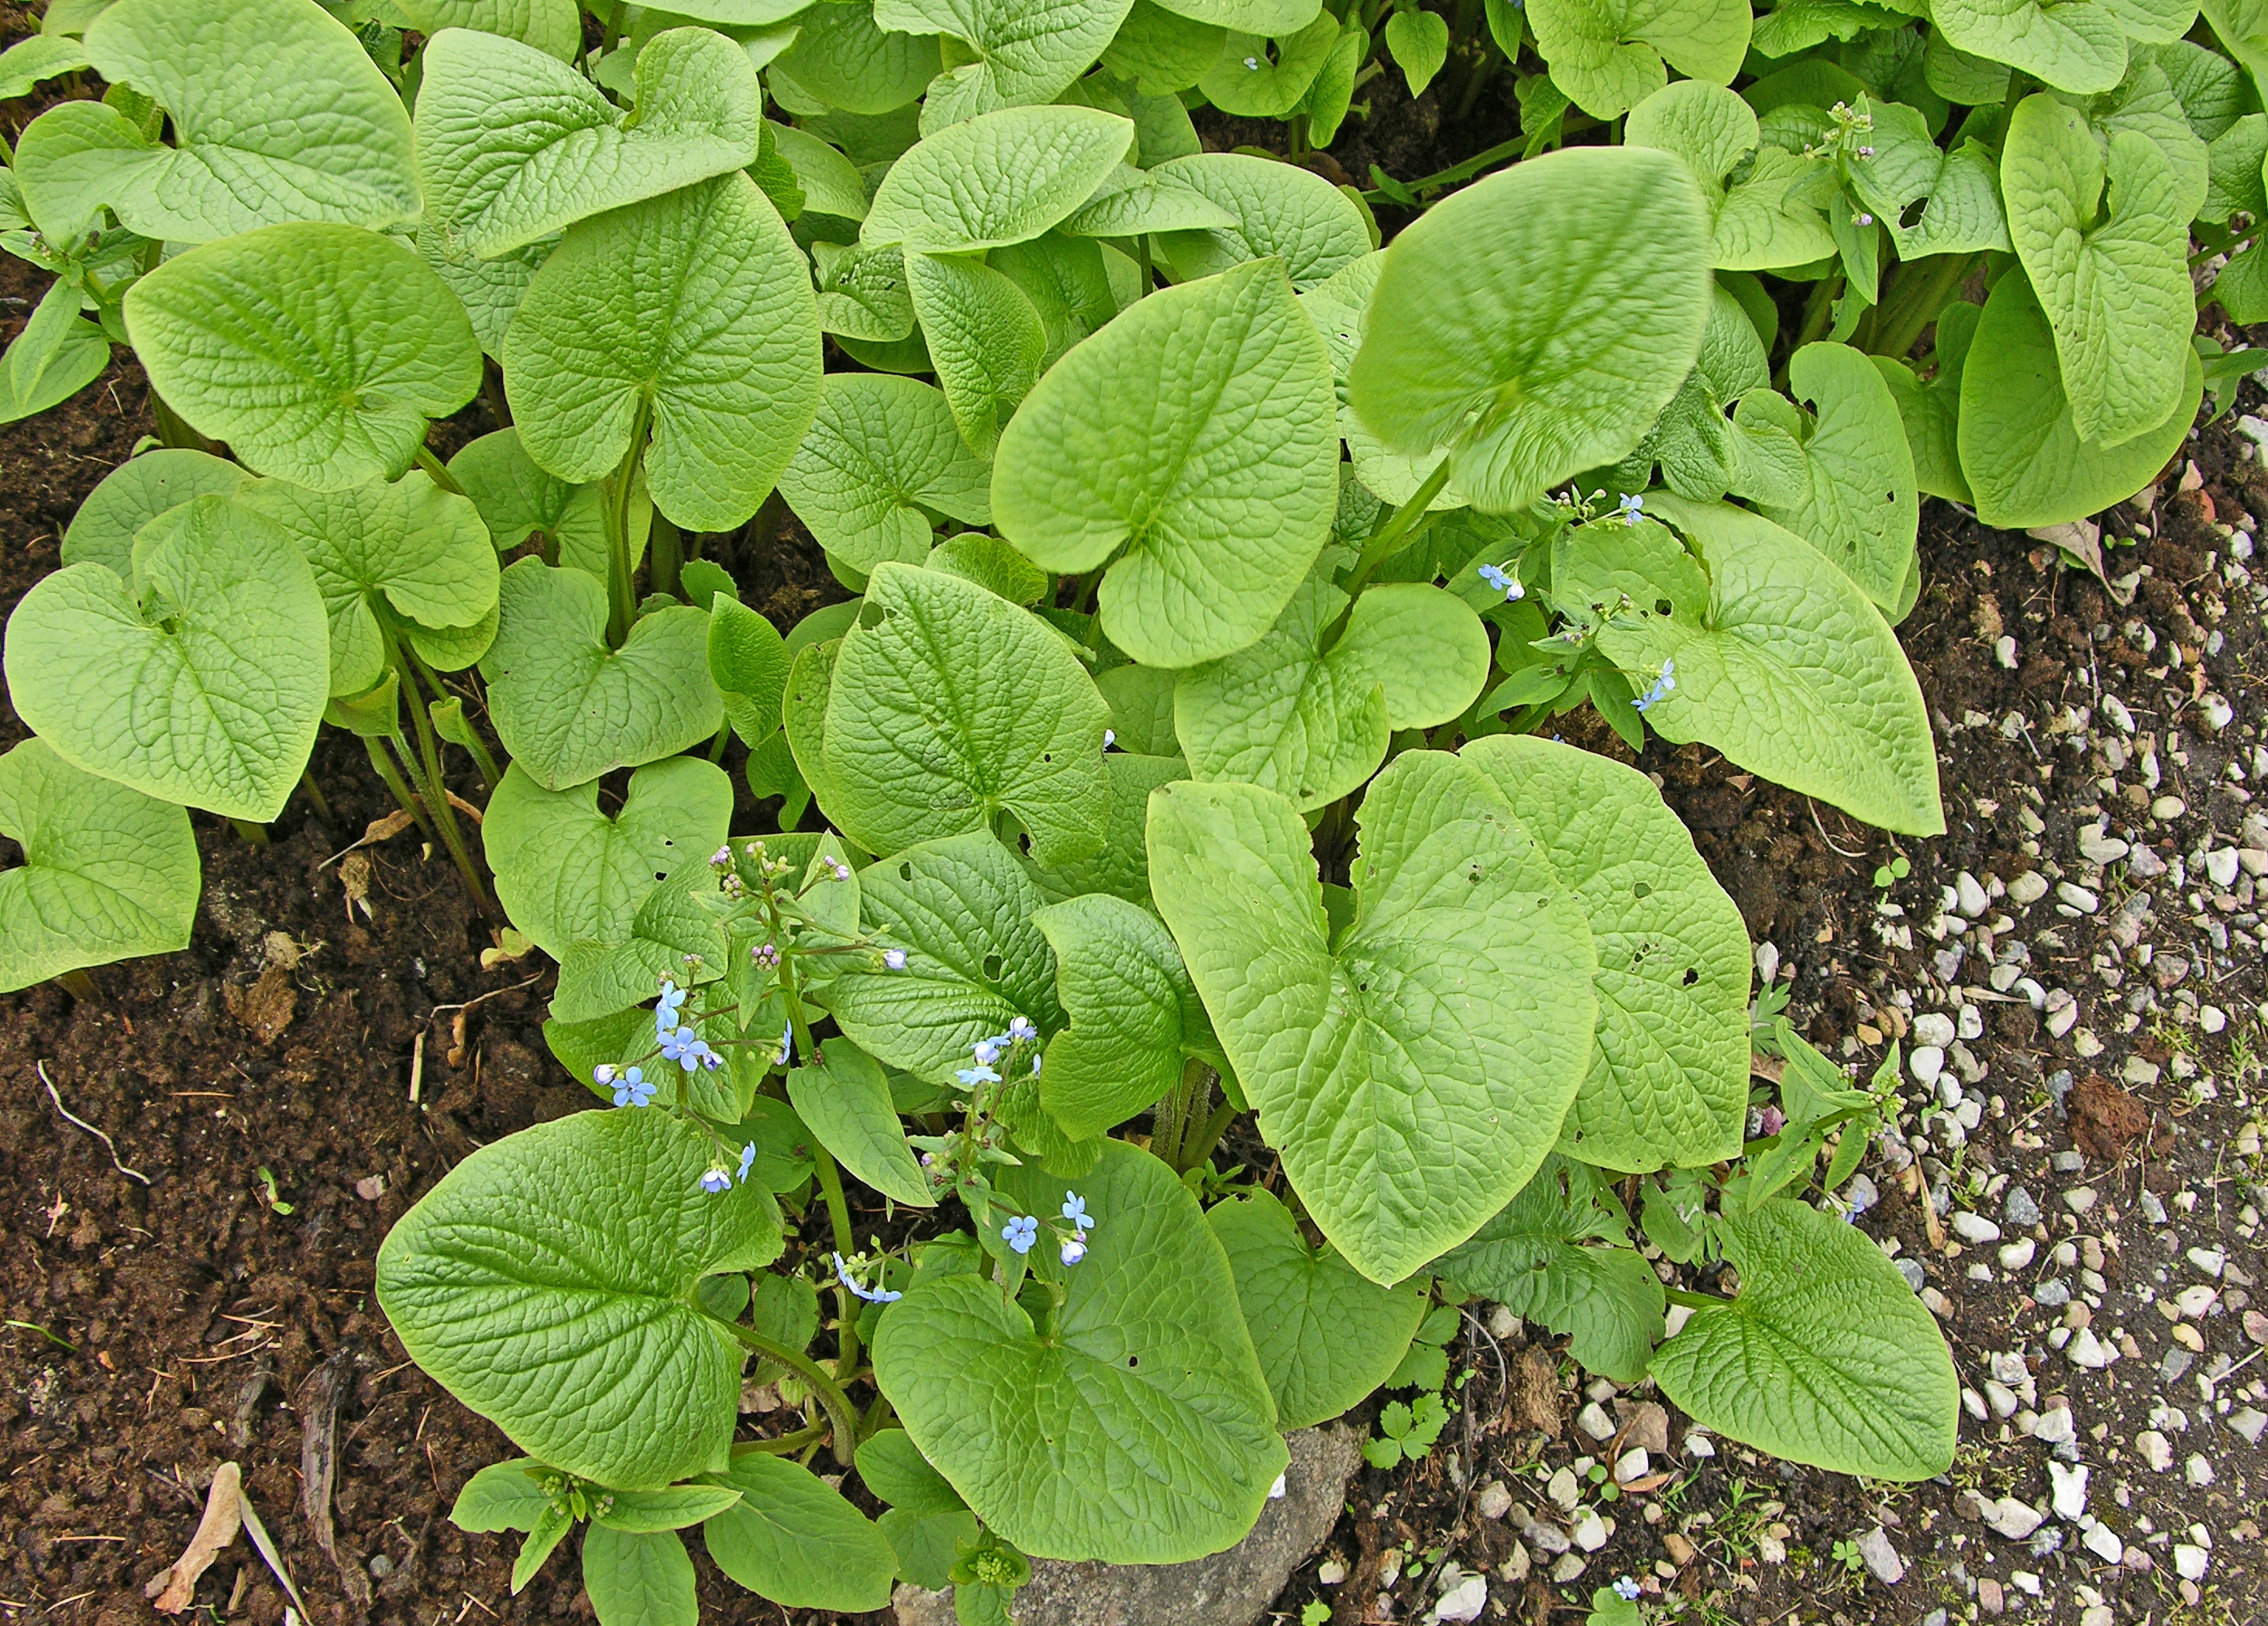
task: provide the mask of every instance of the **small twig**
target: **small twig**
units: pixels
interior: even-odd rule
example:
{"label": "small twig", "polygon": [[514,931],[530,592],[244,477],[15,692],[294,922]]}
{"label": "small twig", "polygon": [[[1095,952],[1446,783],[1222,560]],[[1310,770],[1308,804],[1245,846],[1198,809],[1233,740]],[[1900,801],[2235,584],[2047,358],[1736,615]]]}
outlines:
{"label": "small twig", "polygon": [[1815,826],[1828,846],[1837,854],[1850,860],[1864,861],[1865,854],[1847,852],[1837,846],[1826,831],[1818,814],[1815,803],[1807,795],[1806,801]]}
{"label": "small twig", "polygon": [[416,1105],[420,1099],[426,1030],[422,1024],[415,1037],[411,1073],[409,1080],[408,1098],[410,1104]]}
{"label": "small twig", "polygon": [[55,1085],[46,1074],[43,1061],[35,1063],[36,1071],[60,1114],[68,1121],[99,1139],[109,1152],[118,1171],[148,1186],[151,1184],[149,1177],[124,1164],[119,1157],[114,1142],[108,1134],[73,1114],[63,1105]]}
{"label": "small twig", "polygon": [[461,1003],[438,1005],[428,1011],[423,1021],[429,1024],[436,1016],[444,1012],[469,1010],[488,1000],[529,987],[549,972],[540,972],[517,984],[490,991]]}

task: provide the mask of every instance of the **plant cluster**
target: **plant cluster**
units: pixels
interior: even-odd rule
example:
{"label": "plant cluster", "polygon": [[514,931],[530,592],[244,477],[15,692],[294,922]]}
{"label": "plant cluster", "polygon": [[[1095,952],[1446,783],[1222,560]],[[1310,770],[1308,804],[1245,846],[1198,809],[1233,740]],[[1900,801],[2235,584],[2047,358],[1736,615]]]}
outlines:
{"label": "plant cluster", "polygon": [[[1636,748],[1649,728],[1901,833],[1943,830],[1928,718],[1892,626],[1915,602],[1920,495],[2029,527],[2095,512],[2154,478],[2234,361],[2192,340],[2191,235],[2228,261],[2212,291],[2237,319],[2264,314],[2268,13],[2230,1],[1828,0],[673,0],[672,10],[527,0],[53,0],[41,33],[0,55],[0,91],[91,71],[107,89],[41,112],[10,153],[0,243],[55,277],[0,367],[15,418],[55,404],[133,347],[164,433],[92,494],[5,635],[11,703],[38,736],[0,758],[0,824],[26,861],[0,877],[0,987],[185,944],[199,884],[188,808],[259,830],[300,787],[320,726],[346,729],[473,891],[560,964],[546,1038],[597,1105],[476,1151],[387,1238],[378,1293],[409,1354],[528,1452],[466,1487],[460,1525],[524,1532],[517,1585],[579,1523],[584,1578],[603,1626],[692,1618],[691,1526],[731,1578],[786,1606],[873,1610],[899,1578],[956,1585],[963,1621],[1003,1619],[1034,1556],[1162,1563],[1222,1549],[1248,1530],[1286,1467],[1284,1437],[1394,1385],[1439,1390],[1463,1298],[1484,1295],[1568,1337],[1576,1360],[1783,1457],[1893,1479],[1941,1472],[1954,1450],[1954,1371],[1933,1321],[1836,1196],[1891,1104],[1813,1052],[1751,988],[1743,923],[1646,775],[1554,738],[1551,721],[1587,704]],[[1514,91],[1522,134],[1437,176],[1335,185],[1322,157],[1388,63],[1414,92]],[[777,492],[857,596],[777,632],[703,550],[776,532]],[[1423,1455],[1448,1412],[1427,1393],[1381,1416],[1373,1463]],[[1203,151],[1190,113],[1283,121],[1282,150]],[[501,427],[442,462],[426,434],[481,394]],[[742,1383],[777,1384],[798,1425],[740,1438]],[[1282,1179],[1221,1165],[1222,1136],[1248,1113]],[[780,830],[731,831],[737,757]],[[889,1510],[872,1521],[808,1466],[823,1452]],[[856,1233],[843,1175],[888,1205],[881,1234]],[[1780,1060],[1778,1095],[1750,1089],[1751,1044]],[[785,1210],[831,1236],[791,1257]],[[1670,1290],[1675,1265],[1738,1294]],[[487,797],[475,835],[449,776]]]}

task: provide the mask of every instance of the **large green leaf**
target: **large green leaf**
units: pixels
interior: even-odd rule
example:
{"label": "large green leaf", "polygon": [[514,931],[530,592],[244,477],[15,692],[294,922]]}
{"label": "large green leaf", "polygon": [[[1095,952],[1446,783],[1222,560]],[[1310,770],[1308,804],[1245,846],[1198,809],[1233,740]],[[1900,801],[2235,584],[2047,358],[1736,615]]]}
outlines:
{"label": "large green leaf", "polygon": [[[1267,1386],[1239,1313],[1229,1266],[1194,1199],[1163,1163],[1123,1142],[1107,1140],[1081,1193],[1095,1222],[1084,1262],[1066,1269],[1043,1244],[1030,1255],[1034,1271],[1067,1295],[1045,1327],[987,1279],[960,1274],[917,1283],[882,1318],[873,1347],[878,1379],[915,1442],[990,1527],[1028,1555],[1121,1563],[1183,1562],[1230,1547],[1250,1528],[1287,1460]],[[1002,1184],[1051,1216],[1061,1184],[1017,1170]]]}
{"label": "large green leaf", "polygon": [[1747,102],[1722,85],[1702,79],[1683,79],[1657,91],[1631,109],[1624,128],[1627,145],[1658,148],[1678,154],[1699,185],[1712,218],[1711,262],[1719,270],[1771,270],[1809,264],[1835,254],[1835,241],[1819,204],[1795,188],[1817,163],[1775,145],[1764,145],[1756,116]]}
{"label": "large green leaf", "polygon": [[143,528],[130,584],[99,563],[71,565],[41,580],[19,602],[8,622],[4,668],[14,711],[68,762],[158,798],[261,823],[280,813],[303,772],[330,686],[324,604],[306,561],[279,527],[225,498],[208,494],[169,511]]}
{"label": "large green leaf", "polygon": [[379,482],[340,492],[317,492],[275,481],[254,484],[239,501],[282,527],[310,562],[328,617],[332,695],[360,695],[379,681],[388,663],[383,615],[423,658],[446,670],[468,667],[485,648],[498,604],[496,551],[475,505],[466,497],[444,491],[420,470],[392,484]]}
{"label": "large green leaf", "polygon": [[696,894],[714,891],[714,876],[696,871],[689,883],[683,875],[672,883],[653,883],[622,936],[571,941],[557,954],[562,968],[549,1012],[552,1020],[576,1024],[603,1019],[652,997],[663,978],[688,987],[715,981],[726,965],[727,944],[723,925]]}
{"label": "large green leaf", "polygon": [[133,540],[144,523],[202,494],[233,496],[247,481],[246,471],[233,463],[195,449],[152,448],[129,459],[107,474],[82,503],[62,539],[61,561],[65,565],[89,561],[107,565],[123,579],[131,575]]}
{"label": "large green leaf", "polygon": [[1219,1056],[1219,1046],[1174,940],[1155,915],[1135,902],[1096,892],[1038,909],[1031,917],[1053,951],[1057,990],[1071,1026],[1049,1042],[1041,1083],[1041,1103],[1067,1134],[1078,1139],[1101,1135],[1160,1100],[1182,1078],[1185,1055]]}
{"label": "large green leaf", "polygon": [[1570,1352],[1584,1367],[1625,1385],[1643,1378],[1663,1323],[1665,1294],[1648,1261],[1627,1244],[1627,1230],[1604,1214],[1588,1193],[1594,1177],[1553,1159],[1549,1160],[1517,1196],[1466,1243],[1438,1260],[1439,1270],[1454,1281],[1571,1337]]}
{"label": "large green leaf", "polygon": [[487,858],[496,877],[498,898],[518,930],[557,958],[572,942],[622,942],[644,898],[674,873],[703,864],[726,836],[733,801],[730,776],[705,761],[681,757],[633,772],[620,811],[611,817],[600,809],[595,780],[563,791],[546,790],[513,763],[491,798],[481,831]]}
{"label": "large green leaf", "polygon": [[1461,484],[1484,511],[1515,511],[1573,473],[1617,462],[1636,446],[1694,365],[1711,302],[1710,225],[1696,182],[1679,159],[1648,148],[1578,148],[1525,162],[1454,195],[1403,233],[1387,252],[1365,339],[1349,375],[1348,395],[1361,421],[1395,452],[1453,455]]}
{"label": "large green leaf", "polygon": [[2020,70],[2058,89],[2078,93],[2091,93],[2112,89],[2125,75],[2128,51],[2126,33],[2112,7],[2097,0],[1933,0],[1930,15],[1936,33],[1958,51]]}
{"label": "large green leaf", "polygon": [[875,19],[886,30],[954,37],[976,57],[951,70],[954,84],[948,93],[984,111],[1052,101],[1092,65],[1109,43],[1130,7],[1130,0],[876,0]]}
{"label": "large green leaf", "polygon": [[2176,177],[2161,149],[2146,137],[2123,129],[2110,135],[2108,158],[2083,115],[2044,92],[2028,98],[2015,109],[2000,170],[2010,234],[2054,336],[2064,390],[2080,437],[2115,447],[2163,423],[2181,400],[2197,307],[2186,265],[2188,211],[2179,205]]}
{"label": "large green leaf", "polygon": [[961,122],[927,137],[896,161],[877,188],[861,227],[861,242],[871,248],[902,246],[909,253],[970,253],[1035,238],[1077,210],[1128,153],[1135,136],[1131,122],[1090,107],[1057,106],[1005,109]]}
{"label": "large green leaf", "polygon": [[813,781],[830,815],[847,835],[871,851],[885,854],[924,839],[986,828],[1005,809],[1022,823],[1038,862],[1062,862],[1085,856],[1100,846],[1108,807],[1101,750],[1108,710],[1071,646],[1038,617],[961,577],[902,565],[884,563],[874,571],[859,621],[844,637],[835,663],[821,742],[827,785]]}
{"label": "large green leaf", "polygon": [[1739,1294],[1729,1304],[1698,1310],[1654,1355],[1650,1371],[1666,1396],[1697,1420],[1781,1458],[1845,1473],[1913,1482],[1942,1473],[1953,1460],[1959,1409],[1955,1369],[1934,1321],[1871,1238],[1800,1202],[1781,1198],[1749,1215],[1725,1214],[1718,1222],[1727,1259],[1739,1273]]}
{"label": "large green leaf", "polygon": [[1797,418],[1793,431],[1803,451],[1805,487],[1793,503],[1758,505],[1765,516],[1816,546],[1880,606],[1894,607],[1914,562],[1919,513],[1913,460],[1895,395],[1865,354],[1840,343],[1814,343],[1795,352],[1789,364],[1790,392],[1815,407],[1816,415]]}
{"label": "large green leaf", "polygon": [[782,495],[822,547],[852,570],[867,575],[886,560],[918,565],[927,558],[935,537],[930,510],[976,526],[990,524],[989,462],[971,453],[961,437],[945,397],[939,390],[917,380],[883,373],[844,373],[827,376],[816,418],[779,479]]}
{"label": "large green leaf", "polygon": [[[476,29],[522,41],[563,61],[573,62],[582,49],[581,14],[574,0],[384,0],[384,4],[399,15],[401,25],[431,36],[448,28]],[[693,0],[688,9],[697,9],[700,0]]]}
{"label": "large green leaf", "polygon": [[[1189,778],[1188,767],[1179,756],[1160,756],[1119,750],[1105,755],[1104,766],[1109,787],[1109,809],[1102,849],[1088,857],[1059,865],[1030,867],[1035,883],[1049,901],[1060,901],[1094,892],[1107,893],[1147,907],[1151,901],[1146,842],[1148,797],[1156,786]],[[1165,746],[1172,750],[1168,703]],[[1115,669],[1124,671],[1156,670],[1128,667]],[[1167,684],[1166,695],[1170,703],[1171,684]]]}
{"label": "large green leaf", "polygon": [[871,6],[859,4],[814,5],[803,10],[797,18],[799,32],[795,45],[776,61],[769,76],[777,93],[792,103],[798,94],[852,117],[887,115],[917,100],[942,68],[940,41],[934,36],[886,33],[876,22]]}
{"label": "large green leaf", "polygon": [[1180,668],[1225,656],[1257,640],[1279,615],[1328,537],[1337,497],[1337,450],[1329,357],[1314,326],[1296,306],[1279,263],[1265,260],[1149,296],[1071,352],[1047,374],[1003,436],[993,474],[992,509],[1001,534],[1044,570],[1074,573],[1110,564],[1099,592],[1103,629],[1119,647],[1145,664]]}
{"label": "large green leaf", "polygon": [[1742,916],[1697,854],[1690,833],[1644,775],[1601,756],[1531,735],[1500,735],[1473,743],[1463,756],[1489,775],[1550,854],[1556,875],[1572,889],[1589,921],[1597,952],[1598,1027],[1588,1071],[1562,1129],[1562,1149],[1586,1162],[1624,1171],[1702,1164],[1738,1156],[1745,1124],[1749,1069],[1749,943]]}
{"label": "large green leaf", "polygon": [[919,1208],[933,1207],[937,1199],[905,1139],[883,1070],[874,1061],[846,1039],[827,1040],[818,1061],[791,1071],[786,1081],[790,1102],[809,1129],[853,1176],[898,1204]]}
{"label": "large green leaf", "polygon": [[2095,514],[2149,484],[2184,441],[2202,395],[2202,369],[2185,342],[2186,381],[2173,411],[2157,426],[2111,447],[2084,439],[2078,432],[2060,375],[2055,336],[2048,319],[2025,277],[2003,276],[1986,302],[1962,372],[1957,440],[1960,461],[1984,524],[2009,529],[2051,526]]}
{"label": "large green leaf", "polygon": [[1159,252],[1183,282],[1216,275],[1249,260],[1279,257],[1294,288],[1302,292],[1318,285],[1371,251],[1373,245],[1362,215],[1344,195],[1311,170],[1242,153],[1204,153],[1175,159],[1148,172],[1156,181],[1190,192],[1234,217],[1234,225],[1167,232],[1158,239]]}
{"label": "large green leaf", "polygon": [[[1672,614],[1623,616],[1600,628],[1597,646],[1643,688],[1672,660],[1675,685],[1646,712],[1646,721],[1671,742],[1705,741],[1742,766],[1887,829],[1932,836],[1944,830],[1932,734],[1919,688],[1888,623],[1856,584],[1816,549],[1768,521],[1735,507],[1649,492],[1648,506],[1686,534],[1710,583],[1706,609],[1684,594]],[[1626,546],[1640,578],[1665,583],[1695,566],[1658,527],[1609,524],[1593,533],[1594,547]]]}
{"label": "large green leaf", "polygon": [[978,1040],[1001,1034],[1020,1016],[1045,1034],[1062,1026],[1051,950],[1032,918],[1042,900],[1012,854],[988,834],[976,832],[911,846],[860,873],[863,912],[875,942],[906,952],[905,969],[889,972],[855,957],[814,995],[860,1050],[932,1083],[950,1085]]}
{"label": "large green leaf", "polygon": [[1237,780],[1265,786],[1290,796],[1302,813],[1322,808],[1360,787],[1384,761],[1393,731],[1434,727],[1461,714],[1478,698],[1491,669],[1488,639],[1479,617],[1460,599],[1429,584],[1409,582],[1373,586],[1357,600],[1337,640],[1318,651],[1347,606],[1346,595],[1318,573],[1307,579],[1269,633],[1248,649],[1181,674],[1174,690],[1174,729],[1197,780]]}
{"label": "large green leaf", "polygon": [[710,1135],[658,1109],[580,1112],[536,1126],[478,1149],[450,1171],[387,1236],[377,1262],[377,1295],[405,1349],[426,1372],[542,1462],[619,1489],[658,1489],[691,1474],[725,1472],[737,1413],[742,1347],[689,1302],[697,1281],[712,1273],[758,1269],[780,1253],[779,1213],[760,1186],[741,1183],[712,1195],[700,1183],[719,1155]]}
{"label": "large green leaf", "polygon": [[11,992],[68,971],[136,956],[170,953],[187,947],[200,888],[198,854],[185,810],[69,765],[44,742],[32,738],[0,756],[0,832],[22,849],[22,864],[0,871],[0,991]]}
{"label": "large green leaf", "polygon": [[1729,85],[1748,53],[1752,18],[1745,0],[1533,0],[1528,16],[1554,84],[1581,110],[1602,121],[1617,116],[1660,89],[1667,80],[1665,61],[1686,77]]}
{"label": "large green leaf", "polygon": [[176,146],[158,145],[108,101],[66,101],[39,117],[20,137],[14,166],[33,218],[51,241],[63,242],[88,230],[107,204],[128,228],[150,238],[197,244],[285,221],[324,221],[380,228],[416,216],[420,204],[408,117],[399,97],[350,32],[311,0],[118,0],[85,30],[86,55],[104,80],[148,94],[169,114]]}
{"label": "large green leaf", "polygon": [[710,1556],[729,1578],[762,1596],[789,1608],[861,1614],[887,1607],[896,1566],[890,1545],[875,1526],[807,1467],[768,1454],[736,1456],[718,1482],[742,1492],[740,1502],[709,1519],[702,1528]]}
{"label": "large green leaf", "polygon": [[970,257],[910,253],[904,257],[907,285],[932,366],[963,442],[978,455],[990,455],[1003,425],[1040,375],[1047,350],[1046,332],[1039,313],[1027,295],[1005,274]]}
{"label": "large green leaf", "polygon": [[711,29],[674,29],[656,36],[637,61],[637,115],[630,119],[575,70],[529,44],[460,27],[437,34],[423,50],[416,134],[418,166],[425,186],[425,226],[444,258],[493,257],[529,244],[585,218],[740,169],[755,161],[761,140],[762,88],[745,49]]}
{"label": "large green leaf", "polygon": [[81,288],[69,278],[59,278],[47,288],[30,318],[0,358],[0,423],[11,423],[39,414],[70,397],[99,378],[110,364],[110,344],[101,329],[80,316]]}
{"label": "large green leaf", "polygon": [[582,1553],[582,1577],[599,1626],[696,1626],[699,1612],[694,1567],[681,1537],[673,1530],[629,1532],[601,1521],[586,1529]]}
{"label": "large green leaf", "polygon": [[1305,28],[1268,40],[1244,31],[1230,31],[1221,56],[1198,83],[1206,100],[1234,117],[1281,119],[1302,104],[1329,60],[1341,31],[1338,18],[1318,15]]}
{"label": "large green leaf", "polygon": [[[571,484],[544,471],[528,456],[516,429],[503,429],[466,444],[446,464],[450,473],[475,504],[498,553],[511,553],[533,537],[546,558],[604,579],[608,570],[604,494],[600,485]],[[651,527],[642,484],[634,495],[629,531],[642,543]]]}
{"label": "large green leaf", "polygon": [[1290,800],[1243,784],[1168,785],[1152,794],[1149,836],[1152,890],[1234,1070],[1310,1215],[1355,1268],[1375,1282],[1395,1282],[1467,1236],[1515,1193],[1550,1150],[1587,1069],[1597,1012],[1594,955],[1581,908],[1503,795],[1478,768],[1440,752],[1410,751],[1372,782],[1361,809],[1357,918],[1332,941],[1306,828]]}
{"label": "large green leaf", "polygon": [[500,581],[497,635],[479,663],[488,683],[491,720],[505,749],[536,784],[555,790],[581,784],[618,767],[650,763],[710,739],[723,721],[723,701],[707,665],[708,614],[676,604],[641,617],[619,650],[606,643],[606,588],[579,569],[549,567],[526,558],[503,573]]}
{"label": "large green leaf", "polygon": [[1997,160],[1991,151],[1975,139],[1964,139],[1950,152],[1939,149],[1923,114],[1916,107],[1867,97],[1859,107],[1874,122],[1867,139],[1872,153],[1847,166],[1852,191],[1888,229],[1903,259],[2010,248]]}
{"label": "large green leaf", "polygon": [[1205,1216],[1229,1259],[1244,1319],[1276,1402],[1279,1429],[1308,1428],[1337,1416],[1386,1382],[1404,1354],[1427,1308],[1428,1294],[1422,1280],[1387,1289],[1362,1277],[1329,1245],[1311,1249],[1282,1202],[1263,1190],[1212,1206]]}
{"label": "large green leaf", "polygon": [[402,474],[424,439],[428,420],[453,413],[480,388],[482,357],[460,305],[412,249],[374,233],[335,225],[285,224],[210,243],[167,261],[134,283],[123,300],[126,328],[153,387],[192,426],[222,440],[252,469],[315,490],[340,490]]}
{"label": "large green leaf", "polygon": [[1312,22],[1322,8],[1321,0],[1158,0],[1165,10],[1192,20],[1249,33],[1278,38],[1295,33]]}
{"label": "large green leaf", "polygon": [[641,409],[651,411],[653,438],[644,467],[656,507],[683,528],[709,531],[738,528],[762,504],[811,424],[820,395],[821,342],[813,290],[800,255],[777,213],[747,175],[734,173],[576,225],[536,276],[504,341],[508,392],[523,446],[539,465],[568,482],[592,482],[622,464]]}

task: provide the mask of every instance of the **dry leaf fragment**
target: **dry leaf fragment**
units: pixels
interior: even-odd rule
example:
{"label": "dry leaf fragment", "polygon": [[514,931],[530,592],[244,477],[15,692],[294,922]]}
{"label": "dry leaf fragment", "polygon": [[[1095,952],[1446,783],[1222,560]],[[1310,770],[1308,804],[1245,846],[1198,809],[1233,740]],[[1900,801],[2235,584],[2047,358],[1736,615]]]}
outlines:
{"label": "dry leaf fragment", "polygon": [[2090,520],[2082,519],[2060,525],[2031,528],[2026,534],[2035,539],[2051,543],[2071,558],[2078,562],[2099,580],[2113,601],[2123,606],[2131,602],[2133,595],[2131,587],[2123,589],[2108,578],[2101,540],[2101,527]]}
{"label": "dry leaf fragment", "polygon": [[222,1551],[233,1542],[242,1524],[241,1479],[238,1464],[227,1461],[216,1469],[200,1522],[188,1547],[173,1566],[148,1582],[144,1592],[158,1611],[173,1615],[188,1608],[197,1581]]}
{"label": "dry leaf fragment", "polygon": [[371,861],[366,854],[353,852],[340,865],[340,876],[346,899],[348,920],[352,925],[355,906],[361,906],[365,920],[374,920],[374,913],[367,901],[372,870]]}

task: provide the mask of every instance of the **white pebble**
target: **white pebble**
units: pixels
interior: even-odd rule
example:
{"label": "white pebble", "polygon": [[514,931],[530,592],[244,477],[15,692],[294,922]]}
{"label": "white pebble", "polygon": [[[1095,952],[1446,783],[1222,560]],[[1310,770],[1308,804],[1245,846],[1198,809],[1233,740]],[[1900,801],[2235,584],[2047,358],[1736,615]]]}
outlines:
{"label": "white pebble", "polygon": [[1933,1084],[1942,1072],[1945,1065],[1945,1051],[1934,1045],[1922,1045],[1914,1049],[1908,1059],[1909,1070],[1916,1082],[1926,1086]]}
{"label": "white pebble", "polygon": [[2000,1239],[2002,1232],[1999,1225],[1984,1216],[1965,1210],[1955,1212],[1948,1221],[1949,1226],[1962,1239],[1969,1243],[1980,1245],[1995,1242]]}
{"label": "white pebble", "polygon": [[1940,1012],[1928,1012],[1918,1016],[1913,1019],[1912,1030],[1915,1042],[1918,1045],[1943,1047],[1950,1046],[1958,1035],[1954,1019]]}
{"label": "white pebble", "polygon": [[2037,870],[2028,870],[2007,883],[2007,895],[2011,902],[2021,906],[2027,906],[2039,900],[2048,891],[2048,883],[2044,876]]}
{"label": "white pebble", "polygon": [[2052,1460],[2047,1464],[2052,1486],[2051,1507],[2058,1517],[2075,1522],[2086,1511],[2087,1490],[2090,1470],[2086,1464],[2068,1464]]}
{"label": "white pebble", "polygon": [[2165,1472],[2172,1467],[2173,1454],[2170,1444],[2162,1433],[2155,1430],[2146,1430],[2137,1434],[2134,1439],[2135,1448],[2142,1456],[2146,1465],[2154,1472]]}
{"label": "white pebble", "polygon": [[2081,913],[2094,914],[2100,907],[2100,898],[2095,891],[2069,881],[2057,883],[2056,894],[2061,902]]}
{"label": "white pebble", "polygon": [[2212,1484],[2214,1479],[2214,1472],[2209,1460],[2200,1453],[2193,1453],[2187,1460],[2184,1466],[2185,1479],[2190,1486],[2200,1488]]}
{"label": "white pebble", "polygon": [[2190,1543],[2180,1543],[2174,1546],[2173,1554],[2176,1573],[2181,1578],[2193,1582],[2200,1581],[2206,1573],[2209,1564],[2209,1554],[2202,1548]]}
{"label": "white pebble", "polygon": [[2036,1244],[2031,1238],[2023,1238],[2002,1246],[1999,1253],[1999,1263],[2004,1270],[2017,1271],[2026,1268],[2031,1264],[2036,1253]]}

